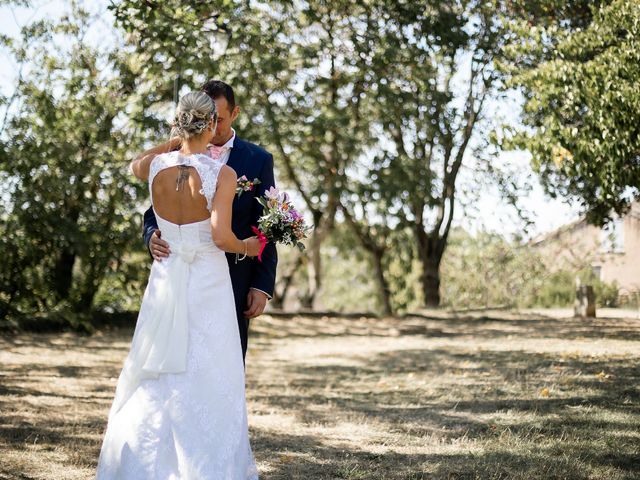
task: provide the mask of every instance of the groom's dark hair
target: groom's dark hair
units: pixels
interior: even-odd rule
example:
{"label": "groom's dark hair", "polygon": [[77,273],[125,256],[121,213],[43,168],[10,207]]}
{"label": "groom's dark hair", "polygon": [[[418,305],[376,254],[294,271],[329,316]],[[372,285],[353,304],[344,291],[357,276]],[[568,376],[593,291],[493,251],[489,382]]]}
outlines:
{"label": "groom's dark hair", "polygon": [[227,101],[231,112],[236,106],[235,102],[235,98],[233,90],[231,86],[224,82],[219,80],[209,80],[201,86],[200,90],[204,92],[213,100],[217,98],[224,97]]}

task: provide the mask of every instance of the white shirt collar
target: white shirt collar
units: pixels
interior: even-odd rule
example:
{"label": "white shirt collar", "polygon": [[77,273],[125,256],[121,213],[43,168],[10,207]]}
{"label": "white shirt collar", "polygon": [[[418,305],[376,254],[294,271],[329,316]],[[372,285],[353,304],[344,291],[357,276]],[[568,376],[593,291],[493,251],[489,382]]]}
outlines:
{"label": "white shirt collar", "polygon": [[232,128],[233,135],[232,136],[223,146],[224,147],[228,147],[226,148],[232,149],[234,145],[234,141],[236,136],[236,133],[234,129]]}

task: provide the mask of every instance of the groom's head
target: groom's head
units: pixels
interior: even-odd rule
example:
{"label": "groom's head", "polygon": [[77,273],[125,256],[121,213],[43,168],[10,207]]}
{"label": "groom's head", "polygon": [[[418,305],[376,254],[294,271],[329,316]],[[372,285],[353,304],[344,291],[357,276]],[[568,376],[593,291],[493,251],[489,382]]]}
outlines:
{"label": "groom's head", "polygon": [[232,87],[224,82],[217,80],[210,80],[202,85],[201,90],[207,94],[216,104],[218,115],[218,122],[216,131],[212,140],[212,143],[220,145],[223,144],[230,139],[232,134],[231,129],[232,124],[238,116],[240,109],[236,104],[234,93]]}

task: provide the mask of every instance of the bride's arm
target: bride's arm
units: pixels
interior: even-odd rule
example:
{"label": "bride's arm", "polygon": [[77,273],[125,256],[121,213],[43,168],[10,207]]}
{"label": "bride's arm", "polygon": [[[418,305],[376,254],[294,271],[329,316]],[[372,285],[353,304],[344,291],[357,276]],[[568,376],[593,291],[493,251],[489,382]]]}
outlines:
{"label": "bride's arm", "polygon": [[175,150],[180,147],[182,141],[179,137],[175,137],[166,142],[143,152],[134,159],[130,164],[130,168],[133,173],[138,179],[146,181],[148,178],[151,161],[159,154],[166,153]]}
{"label": "bride's arm", "polygon": [[218,182],[216,191],[212,205],[211,218],[212,238],[215,244],[222,250],[227,252],[245,254],[252,256],[256,256],[260,248],[260,244],[256,237],[251,237],[243,241],[237,238],[231,229],[232,209],[232,205],[236,192],[237,180],[237,176],[235,172],[230,166],[223,165],[218,176]]}

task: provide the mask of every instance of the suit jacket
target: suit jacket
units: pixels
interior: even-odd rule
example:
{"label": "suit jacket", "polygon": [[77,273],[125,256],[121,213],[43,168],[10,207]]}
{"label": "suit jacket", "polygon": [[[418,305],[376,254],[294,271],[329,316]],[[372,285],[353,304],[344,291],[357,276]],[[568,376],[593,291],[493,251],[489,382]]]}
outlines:
{"label": "suit jacket", "polygon": [[[232,230],[240,240],[254,235],[250,226],[257,226],[258,219],[262,214],[263,208],[255,198],[263,195],[270,187],[275,186],[272,155],[260,147],[236,137],[227,164],[234,169],[238,177],[245,175],[248,180],[259,179],[261,183],[255,187],[253,191],[243,192],[240,197],[236,196],[233,202],[232,211]],[[269,242],[262,253],[262,263],[256,258],[247,257],[243,260],[236,263],[236,254],[226,253],[238,312],[244,311],[246,304],[246,299],[249,289],[254,288],[262,291],[271,297],[274,291],[276,270],[278,258],[275,244]],[[149,245],[150,237],[158,227],[153,209],[149,208],[144,215],[143,237],[145,245]]]}

